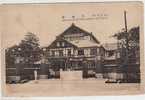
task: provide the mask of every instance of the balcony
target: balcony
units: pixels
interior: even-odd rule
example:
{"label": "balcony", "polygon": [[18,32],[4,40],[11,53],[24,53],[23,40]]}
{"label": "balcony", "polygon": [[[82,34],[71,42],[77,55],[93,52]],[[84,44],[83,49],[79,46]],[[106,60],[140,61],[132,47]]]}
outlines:
{"label": "balcony", "polygon": [[77,58],[88,57],[97,57],[94,55],[68,55],[64,54],[66,55],[49,55],[48,58],[66,58],[73,57]]}
{"label": "balcony", "polygon": [[112,56],[107,56],[103,59],[106,60],[116,60],[118,58],[114,55]]}

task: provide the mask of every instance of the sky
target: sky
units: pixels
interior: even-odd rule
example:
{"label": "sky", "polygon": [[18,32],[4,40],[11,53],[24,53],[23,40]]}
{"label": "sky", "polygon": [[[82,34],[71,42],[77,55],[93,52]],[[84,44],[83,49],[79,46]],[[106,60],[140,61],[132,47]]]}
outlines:
{"label": "sky", "polygon": [[[142,23],[143,10],[143,6],[144,5],[139,2],[129,2],[127,3],[77,3],[69,4],[65,3],[57,4],[32,4],[10,5],[2,5],[0,9],[1,23],[0,22],[1,27],[0,27],[2,35],[2,44],[5,48],[10,47],[16,44],[20,43],[20,41],[25,38],[24,37],[27,32],[31,32],[36,34],[39,38],[40,42],[40,46],[44,47],[45,46],[49,46],[55,39],[55,38],[71,25],[73,23],[77,26],[87,31],[92,33],[101,43],[101,44],[105,43],[109,43],[116,42],[116,40],[110,36],[120,31],[124,28],[124,11],[128,12],[127,13],[127,23],[128,29],[129,29],[136,26],[140,26]],[[102,14],[106,15],[105,19],[84,20],[66,21],[62,21],[62,16],[63,16],[67,19],[73,17],[71,16],[75,16],[75,18],[79,18],[84,15],[84,18],[91,18],[95,15],[97,16]]]}

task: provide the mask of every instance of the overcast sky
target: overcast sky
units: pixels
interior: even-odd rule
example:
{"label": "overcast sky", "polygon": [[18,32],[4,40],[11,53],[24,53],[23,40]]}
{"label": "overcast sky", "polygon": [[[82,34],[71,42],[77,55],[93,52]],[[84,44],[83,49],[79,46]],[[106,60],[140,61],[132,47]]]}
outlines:
{"label": "overcast sky", "polygon": [[[54,40],[56,36],[60,34],[66,29],[73,23],[83,29],[89,32],[92,32],[97,39],[102,43],[115,42],[115,39],[109,37],[111,36],[115,33],[120,31],[124,26],[124,18],[123,14],[125,9],[127,12],[127,18],[128,28],[130,28],[136,26],[141,25],[142,21],[142,4],[138,3],[110,3],[106,4],[102,3],[95,3],[87,4],[89,3],[85,3],[83,4],[39,4],[19,5],[5,5],[1,6],[1,12],[0,14],[2,18],[1,28],[2,32],[2,42],[5,47],[9,47],[13,45],[17,44],[23,39],[25,34],[28,32],[32,32],[36,34],[39,37],[41,46],[47,46]],[[71,16],[75,16],[75,18],[80,18],[83,14],[85,18],[89,18],[93,16],[91,15],[97,15],[99,14],[104,14],[108,16],[104,19],[89,20],[67,21],[62,21],[62,16],[65,16],[65,18],[71,18]]]}

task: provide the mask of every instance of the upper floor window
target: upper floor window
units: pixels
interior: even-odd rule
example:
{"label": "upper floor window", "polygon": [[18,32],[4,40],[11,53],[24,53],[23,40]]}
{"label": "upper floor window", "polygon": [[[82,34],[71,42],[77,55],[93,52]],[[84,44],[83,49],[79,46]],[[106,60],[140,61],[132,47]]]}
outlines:
{"label": "upper floor window", "polygon": [[92,48],[90,52],[90,55],[97,55],[97,51],[96,48]]}
{"label": "upper floor window", "polygon": [[114,51],[109,51],[108,53],[108,57],[110,57],[114,55]]}
{"label": "upper floor window", "polygon": [[61,46],[60,45],[60,42],[57,42],[57,47]]}
{"label": "upper floor window", "polygon": [[63,56],[63,50],[59,50],[59,56]]}
{"label": "upper floor window", "polygon": [[82,49],[78,50],[78,55],[84,55],[84,51],[85,50]]}
{"label": "upper floor window", "polygon": [[65,42],[62,42],[62,47],[66,46],[65,45]]}
{"label": "upper floor window", "polygon": [[71,56],[71,49],[68,49],[68,56]]}
{"label": "upper floor window", "polygon": [[52,56],[55,56],[55,51],[50,52],[52,53]]}
{"label": "upper floor window", "polygon": [[100,52],[100,48],[97,48],[97,54],[101,53]]}

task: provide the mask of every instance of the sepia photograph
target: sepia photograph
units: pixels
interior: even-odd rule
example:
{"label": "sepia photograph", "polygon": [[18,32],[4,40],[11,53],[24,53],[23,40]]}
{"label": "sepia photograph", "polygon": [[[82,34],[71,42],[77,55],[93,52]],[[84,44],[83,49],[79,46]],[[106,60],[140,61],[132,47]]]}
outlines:
{"label": "sepia photograph", "polygon": [[22,97],[41,96],[84,96],[107,95],[116,95],[139,94],[144,92],[143,84],[144,82],[144,70],[143,39],[143,2],[119,2],[85,3],[59,3],[37,4],[4,4],[0,6],[0,15],[2,19],[1,27],[2,51],[2,67],[1,65],[3,95],[6,96]]}

